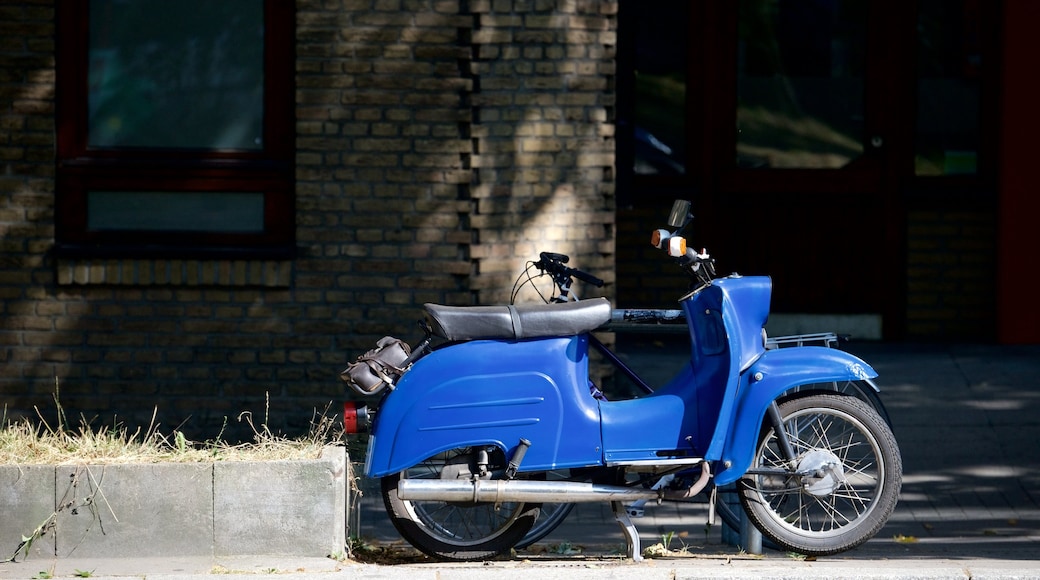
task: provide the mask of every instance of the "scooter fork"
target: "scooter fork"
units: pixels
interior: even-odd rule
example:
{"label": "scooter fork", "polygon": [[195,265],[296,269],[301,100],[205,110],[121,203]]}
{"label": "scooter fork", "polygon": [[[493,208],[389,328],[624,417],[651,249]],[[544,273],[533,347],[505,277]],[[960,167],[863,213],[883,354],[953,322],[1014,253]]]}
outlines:
{"label": "scooter fork", "polygon": [[770,405],[768,409],[768,415],[774,431],[776,435],[778,444],[790,469],[794,469],[796,465],[796,457],[781,416],[777,402],[774,400]]}
{"label": "scooter fork", "polygon": [[[789,469],[796,469],[796,457],[781,416],[777,402],[774,400],[770,405],[767,412],[772,426],[777,438],[777,442],[786,461]],[[740,542],[750,554],[762,554],[762,532],[752,525],[745,513],[741,516]],[[714,496],[711,504],[714,508]]]}

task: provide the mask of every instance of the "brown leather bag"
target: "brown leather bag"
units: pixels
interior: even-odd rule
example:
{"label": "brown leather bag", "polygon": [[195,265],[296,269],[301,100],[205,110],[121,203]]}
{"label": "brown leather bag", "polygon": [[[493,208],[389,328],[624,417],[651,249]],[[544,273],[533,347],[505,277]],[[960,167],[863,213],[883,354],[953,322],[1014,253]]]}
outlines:
{"label": "brown leather bag", "polygon": [[356,361],[348,365],[347,369],[341,372],[340,377],[345,382],[357,393],[363,395],[374,395],[388,387],[392,388],[397,380],[403,375],[406,370],[403,366],[411,351],[410,346],[402,340],[387,336],[379,340],[375,348],[358,357]]}

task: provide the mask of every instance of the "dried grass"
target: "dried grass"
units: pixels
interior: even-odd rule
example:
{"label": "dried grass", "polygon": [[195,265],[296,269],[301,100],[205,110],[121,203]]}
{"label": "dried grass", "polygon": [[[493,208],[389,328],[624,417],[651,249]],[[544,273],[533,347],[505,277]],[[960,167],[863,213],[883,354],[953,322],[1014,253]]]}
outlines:
{"label": "dried grass", "polygon": [[39,408],[35,408],[38,420],[23,419],[8,421],[6,407],[0,420],[0,464],[43,465],[99,465],[132,463],[301,460],[318,458],[324,446],[343,443],[342,428],[326,409],[313,415],[309,432],[303,437],[289,438],[271,432],[267,425],[267,411],[262,425],[255,425],[251,413],[239,414],[238,420],[247,423],[253,432],[253,442],[232,445],[218,435],[215,439],[203,442],[190,441],[178,430],[162,433],[155,422],[157,411],[153,411],[152,420],[148,428],[131,429],[118,423],[107,426],[97,426],[82,416],[76,428],[70,426],[60,402],[57,382],[54,397],[56,416],[51,422],[46,419]]}

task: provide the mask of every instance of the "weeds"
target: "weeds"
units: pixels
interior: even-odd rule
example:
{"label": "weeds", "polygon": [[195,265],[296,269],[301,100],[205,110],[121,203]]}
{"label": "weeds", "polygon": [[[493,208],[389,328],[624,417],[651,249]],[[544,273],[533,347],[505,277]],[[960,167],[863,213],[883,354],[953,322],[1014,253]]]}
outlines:
{"label": "weeds", "polygon": [[417,550],[409,546],[395,545],[373,545],[355,537],[350,540],[351,544],[349,557],[353,560],[361,563],[382,564],[400,564],[429,562],[429,558]]}
{"label": "weeds", "polygon": [[[688,536],[688,532],[684,531],[678,532],[670,531],[661,535],[661,542],[650,546],[643,550],[643,556],[650,557],[683,556],[688,555],[690,547],[684,541]],[[681,549],[676,550],[672,550],[672,544],[676,538],[680,538]]]}
{"label": "weeds", "polygon": [[148,427],[132,429],[115,420],[109,425],[96,425],[81,415],[78,428],[70,425],[59,397],[59,386],[56,380],[54,393],[55,417],[49,422],[38,407],[34,407],[37,417],[35,421],[26,418],[9,422],[5,409],[0,426],[0,464],[47,465],[63,464],[82,465],[96,465],[130,463],[287,460],[316,458],[324,446],[342,442],[342,431],[335,417],[328,414],[332,403],[323,411],[314,413],[309,431],[304,437],[288,438],[272,432],[267,426],[268,410],[261,425],[255,425],[250,412],[241,413],[237,419],[248,425],[254,435],[252,443],[232,444],[222,440],[223,428],[215,439],[203,442],[190,441],[180,429],[164,434],[156,423],[157,409],[153,411]]}
{"label": "weeds", "polygon": [[54,526],[58,512],[56,511],[49,516],[27,536],[23,535],[19,544],[10,558],[0,561],[4,563],[16,561],[17,556],[22,552],[27,558],[32,547],[33,543],[41,538],[49,532]]}
{"label": "weeds", "polygon": [[569,542],[565,541],[550,547],[549,553],[557,555],[573,555],[580,554],[584,551],[580,546],[576,546]]}

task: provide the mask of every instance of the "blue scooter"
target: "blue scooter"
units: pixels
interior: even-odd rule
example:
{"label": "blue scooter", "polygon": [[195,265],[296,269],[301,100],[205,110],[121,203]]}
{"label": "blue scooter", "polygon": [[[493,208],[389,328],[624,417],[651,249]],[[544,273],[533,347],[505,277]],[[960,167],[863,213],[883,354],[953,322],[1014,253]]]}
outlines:
{"label": "blue scooter", "polygon": [[426,338],[414,348],[388,336],[342,374],[358,393],[382,396],[377,414],[358,402],[345,403],[344,419],[348,432],[361,432],[371,422],[365,465],[366,476],[380,479],[386,511],[403,538],[427,555],[443,560],[480,560],[506,553],[523,539],[537,518],[542,503],[609,502],[625,537],[630,558],[641,559],[639,536],[624,506],[634,502],[682,500],[733,482],[748,520],[778,547],[816,557],[852,549],[874,536],[892,515],[901,485],[901,459],[893,433],[874,408],[855,397],[813,389],[810,385],[872,379],[877,373],[863,360],[837,349],[809,346],[767,350],[764,327],[769,311],[771,283],[767,277],[717,276],[708,254],[687,248],[682,232],[692,220],[689,202],[677,201],[668,220],[672,230],[656,230],[651,242],[668,253],[691,279],[692,290],[679,300],[691,342],[690,360],[669,383],[637,399],[607,401],[589,381],[590,332],[610,325],[613,310],[605,299],[549,304],[456,307],[426,304]]}

